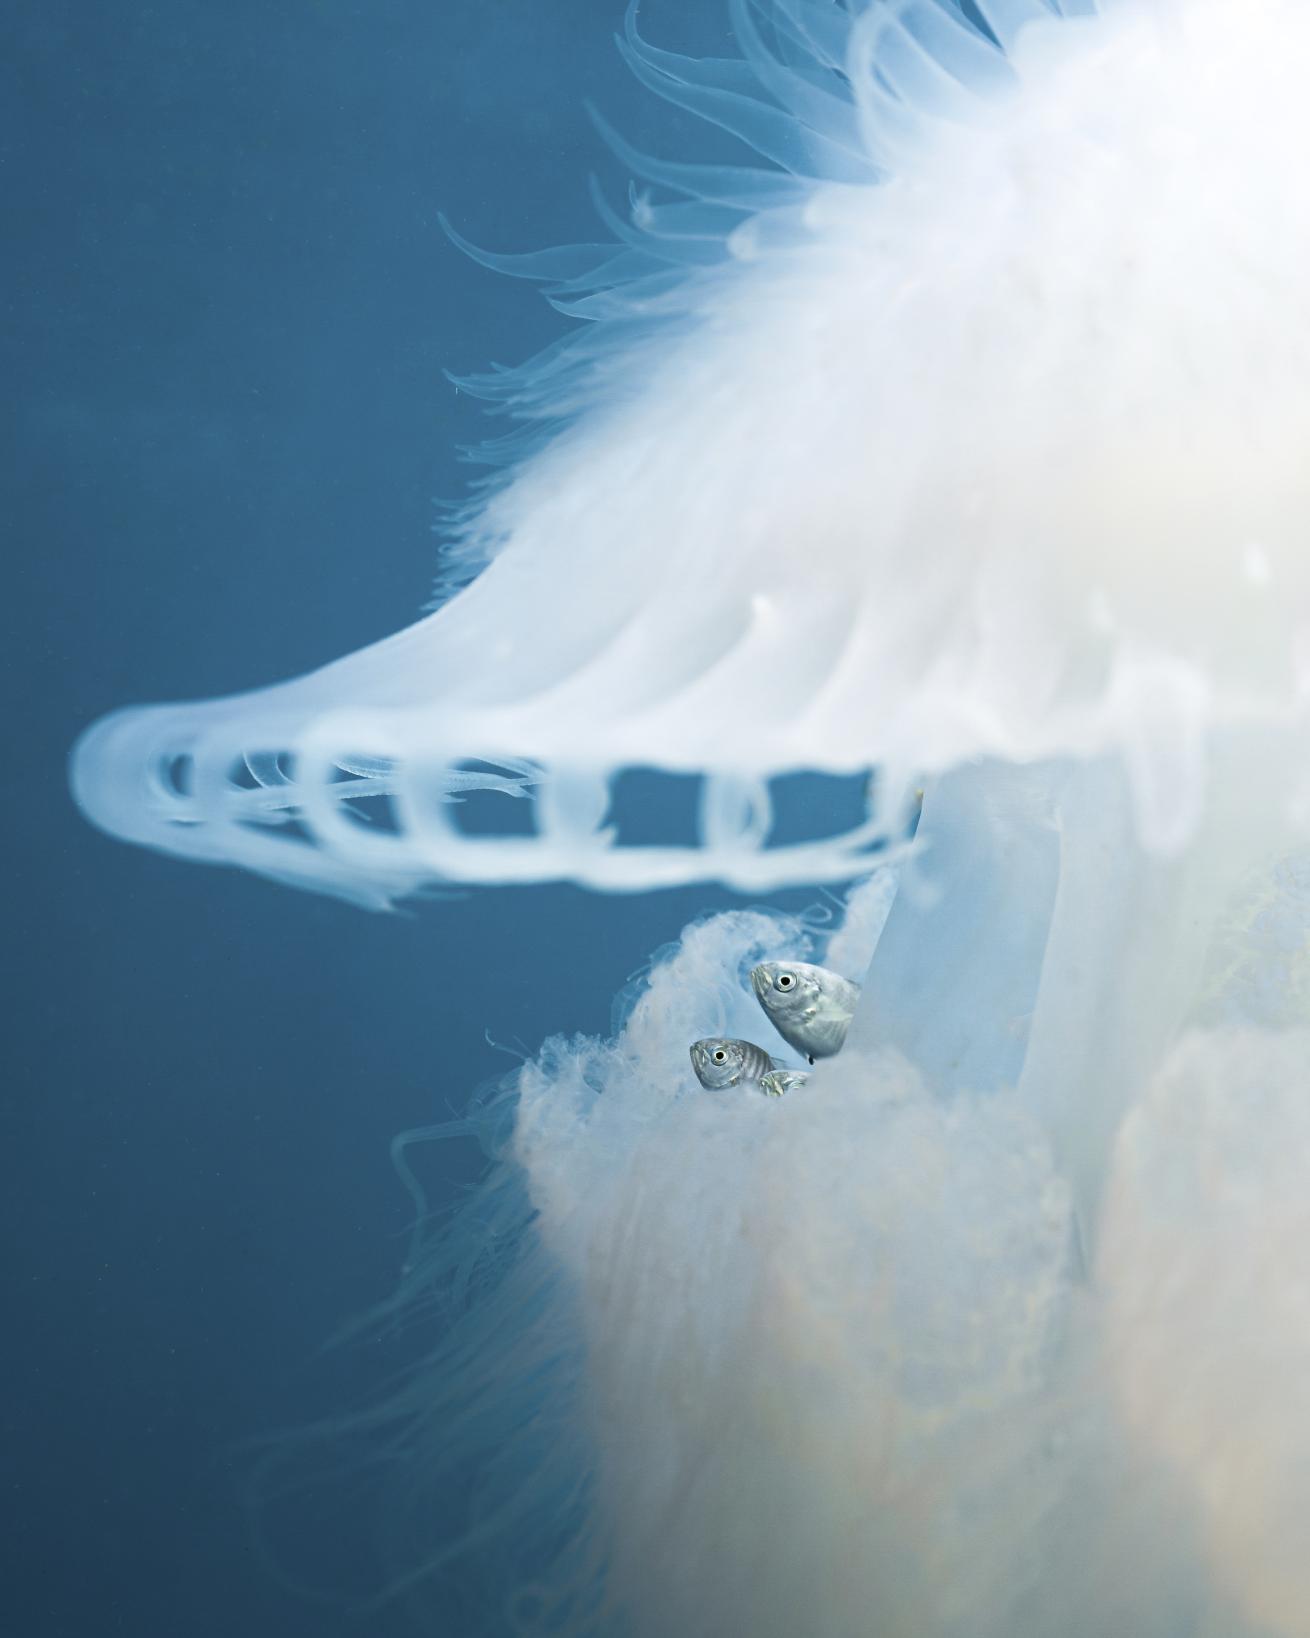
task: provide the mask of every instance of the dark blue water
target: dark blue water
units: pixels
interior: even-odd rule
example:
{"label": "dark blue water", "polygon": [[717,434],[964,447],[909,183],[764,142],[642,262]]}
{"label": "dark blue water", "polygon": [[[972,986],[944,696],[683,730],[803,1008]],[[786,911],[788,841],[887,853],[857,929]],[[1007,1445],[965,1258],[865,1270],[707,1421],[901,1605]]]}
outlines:
{"label": "dark blue water", "polygon": [[[614,991],[685,919],[725,899],[711,889],[615,900],[567,889],[488,891],[389,917],[125,848],[90,831],[67,800],[63,759],[78,730],[114,705],[255,687],[335,657],[411,620],[436,571],[432,499],[460,493],[454,445],[479,436],[478,414],[440,373],[521,359],[563,324],[531,292],[463,261],[437,228],[441,209],[473,240],[506,250],[595,236],[585,173],[598,169],[618,199],[623,183],[582,112],[590,96],[636,140],[677,150],[682,128],[627,80],[611,43],[624,0],[226,0],[226,4],[23,0],[9,11],[0,108],[5,208],[4,656],[7,706],[2,1239],[5,1263],[2,1631],[17,1638],[188,1638],[412,1631],[404,1614],[302,1602],[271,1576],[251,1543],[248,1438],[367,1400],[375,1385],[367,1349],[323,1356],[323,1339],[392,1286],[411,1212],[386,1157],[393,1132],[442,1117],[510,1063],[485,1038],[535,1045],[552,1030],[605,1030]],[[292,1524],[279,1550],[310,1580],[365,1575],[372,1558],[369,1507],[345,1494],[331,1522]],[[717,4],[663,0],[645,12],[657,37],[721,54],[730,44]],[[449,1145],[422,1162],[438,1203],[478,1176],[479,1155]]]}

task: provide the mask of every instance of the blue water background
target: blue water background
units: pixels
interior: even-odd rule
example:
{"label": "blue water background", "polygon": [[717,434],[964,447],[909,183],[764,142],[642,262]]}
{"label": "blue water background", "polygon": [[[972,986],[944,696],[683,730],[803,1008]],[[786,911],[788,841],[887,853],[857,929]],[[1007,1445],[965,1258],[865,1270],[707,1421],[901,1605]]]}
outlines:
{"label": "blue water background", "polygon": [[[404,1614],[304,1604],[270,1578],[251,1546],[243,1440],[366,1399],[375,1385],[368,1349],[323,1358],[323,1339],[392,1286],[411,1208],[387,1163],[391,1134],[461,1107],[472,1088],[511,1065],[485,1038],[534,1046],[553,1030],[605,1031],[614,994],[654,948],[726,894],[710,889],[613,899],[564,888],[479,892],[405,916],[374,916],[225,870],[203,869],[117,845],[89,829],[66,796],[64,758],[78,729],[117,704],[229,692],[310,668],[407,623],[426,600],[435,568],[432,498],[461,492],[453,446],[479,435],[478,412],[440,373],[520,360],[564,325],[530,291],[464,261],[438,230],[441,209],[474,241],[507,250],[597,236],[585,178],[595,168],[619,201],[626,180],[598,143],[581,105],[590,96],[635,140],[684,155],[705,145],[629,81],[611,44],[624,0],[252,0],[91,3],[21,0],[9,10],[0,112],[5,208],[4,654],[7,704],[2,1237],[5,1277],[0,1630],[17,1638],[284,1638],[412,1631]],[[298,1573],[348,1581],[372,1562],[369,1518],[349,1513],[309,1522],[282,1544]],[[655,38],[718,55],[732,50],[722,7],[704,0],[662,0],[645,8]],[[480,1157],[466,1144],[426,1155],[420,1165],[438,1203],[476,1178]]]}

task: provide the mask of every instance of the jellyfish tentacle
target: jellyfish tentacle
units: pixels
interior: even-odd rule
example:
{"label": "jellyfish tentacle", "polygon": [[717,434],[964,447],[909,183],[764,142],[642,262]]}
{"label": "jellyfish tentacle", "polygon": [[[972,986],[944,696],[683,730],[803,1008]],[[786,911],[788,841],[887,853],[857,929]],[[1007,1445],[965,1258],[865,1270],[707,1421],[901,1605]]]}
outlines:
{"label": "jellyfish tentacle", "polygon": [[1051,17],[1071,17],[1095,15],[1102,0],[973,0],[974,6],[988,28],[1004,50],[1009,51],[1021,30],[1034,21]]}
{"label": "jellyfish tentacle", "polygon": [[790,42],[798,59],[811,65],[811,73],[844,78],[852,15],[848,10],[801,0],[755,0],[757,10],[769,19],[780,39]]}
{"label": "jellyfish tentacle", "polygon": [[443,232],[462,253],[478,264],[511,277],[556,283],[588,273],[599,263],[614,255],[613,243],[554,247],[525,253],[502,253],[492,252],[474,244],[459,233],[443,213],[438,213],[438,220]]}
{"label": "jellyfish tentacle", "polygon": [[663,160],[646,154],[629,143],[590,103],[587,110],[602,139],[635,177],[704,202],[750,213],[779,204],[793,204],[809,195],[809,183],[783,172],[742,166],[719,166]]}
{"label": "jellyfish tentacle", "polygon": [[721,83],[700,83],[660,60],[660,55],[637,34],[634,15],[630,9],[624,36],[616,38],[620,51],[634,76],[653,93],[734,135],[755,151],[790,173],[819,179],[868,182],[873,170],[866,156],[801,122],[791,112]]}
{"label": "jellyfish tentacle", "polygon": [[745,65],[761,87],[799,122],[849,153],[867,161],[869,156],[862,143],[860,130],[847,86],[844,81],[832,80],[832,84],[840,86],[843,94],[838,96],[828,89],[823,89],[778,61],[768,48],[756,24],[750,0],[729,0],[729,13],[736,35],[745,55]]}
{"label": "jellyfish tentacle", "polygon": [[680,267],[693,267],[719,264],[724,258],[724,235],[674,236],[653,233],[647,227],[627,222],[609,205],[595,176],[590,179],[590,190],[593,203],[603,222],[616,237],[639,251]]}

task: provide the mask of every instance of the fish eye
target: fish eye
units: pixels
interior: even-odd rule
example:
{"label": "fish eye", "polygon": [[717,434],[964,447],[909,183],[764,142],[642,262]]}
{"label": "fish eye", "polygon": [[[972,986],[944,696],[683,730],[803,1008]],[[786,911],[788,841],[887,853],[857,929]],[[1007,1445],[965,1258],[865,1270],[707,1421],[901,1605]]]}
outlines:
{"label": "fish eye", "polygon": [[724,1049],[720,1048],[714,1051],[713,1056],[715,1062],[720,1063],[724,1062],[727,1056]]}
{"label": "fish eye", "polygon": [[795,984],[795,976],[789,972],[783,972],[778,975],[775,981],[775,985],[779,990],[786,991],[790,990]]}

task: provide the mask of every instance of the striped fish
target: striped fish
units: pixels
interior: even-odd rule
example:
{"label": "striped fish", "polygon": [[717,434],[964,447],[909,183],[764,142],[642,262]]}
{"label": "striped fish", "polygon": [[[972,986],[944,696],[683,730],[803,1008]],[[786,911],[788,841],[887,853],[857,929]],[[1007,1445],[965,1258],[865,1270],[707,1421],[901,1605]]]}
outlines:
{"label": "striped fish", "polygon": [[708,1089],[717,1090],[745,1083],[759,1083],[762,1076],[779,1067],[762,1048],[749,1041],[730,1038],[704,1038],[694,1042],[690,1048],[692,1066],[701,1085]]}

